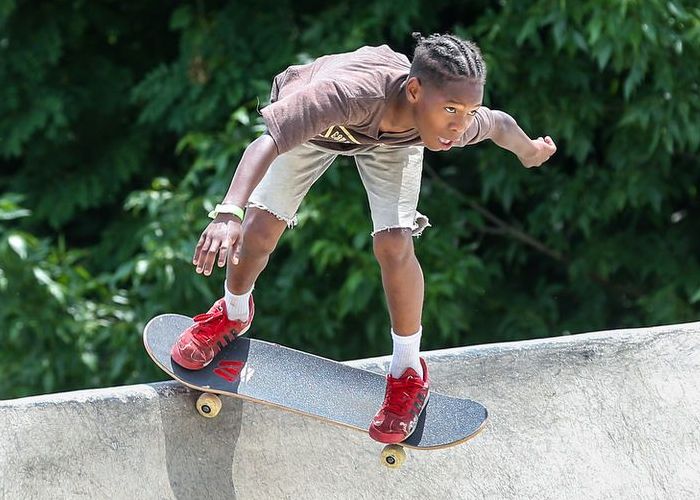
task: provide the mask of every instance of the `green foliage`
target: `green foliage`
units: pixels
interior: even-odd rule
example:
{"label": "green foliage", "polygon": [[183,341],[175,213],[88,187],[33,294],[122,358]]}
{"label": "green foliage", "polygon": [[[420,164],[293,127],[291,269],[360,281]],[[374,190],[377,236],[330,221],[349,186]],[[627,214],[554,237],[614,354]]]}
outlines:
{"label": "green foliage", "polygon": [[[698,245],[693,214],[698,211],[698,132],[691,116],[698,114],[700,70],[691,62],[700,56],[700,9],[676,2],[612,2],[603,11],[596,3],[542,2],[507,2],[501,10],[487,12],[470,31],[480,40],[490,66],[489,101],[494,107],[508,110],[534,135],[552,134],[560,147],[554,162],[541,171],[512,173],[499,152],[487,151],[479,161],[481,196],[493,206],[492,210],[512,218],[524,231],[561,257],[556,262],[521,247],[517,252],[520,259],[509,264],[508,273],[518,282],[546,294],[530,302],[545,328],[543,333],[686,321],[697,317],[697,302],[691,300],[700,272],[694,252]],[[519,311],[509,307],[501,324],[492,327],[506,337],[506,319]],[[489,261],[499,246],[489,245],[485,259]],[[520,331],[537,334],[536,330],[523,326]],[[505,30],[523,20],[518,30]]]}
{"label": "green foliage", "polygon": [[[488,143],[441,155],[427,154],[420,209],[434,224],[415,244],[425,274],[424,345],[427,349],[696,319],[700,310],[699,217],[700,137],[696,123],[700,104],[700,9],[691,1],[608,2],[548,0],[481,2],[375,0],[361,4],[304,2],[66,2],[0,1],[0,319],[2,326],[0,397],[154,380],[162,377],[144,355],[140,334],[147,319],[163,311],[197,314],[222,293],[223,269],[206,278],[196,275],[190,261],[209,208],[220,199],[246,146],[264,129],[257,110],[266,102],[271,79],[288,65],[367,44],[387,44],[410,55],[412,32],[454,32],[479,42],[489,67],[485,105],[511,113],[531,137],[552,135],[560,150],[545,167],[527,171],[513,156]],[[378,266],[372,254],[371,225],[365,194],[352,161],[339,159],[309,194],[299,213],[299,227],[284,234],[269,266],[256,285],[256,333],[261,337],[342,360],[389,353],[388,319]]]}
{"label": "green foliage", "polygon": [[98,385],[107,380],[135,380],[140,376],[134,368],[138,361],[123,348],[130,343],[135,314],[127,307],[126,297],[119,291],[112,290],[94,276],[80,263],[86,260],[85,250],[67,250],[63,238],[56,242],[38,238],[26,232],[7,228],[7,223],[30,215],[29,211],[19,206],[20,196],[11,195],[0,198],[0,285],[0,321],[3,325],[3,348],[0,352],[0,365],[4,368],[0,390],[2,394],[18,396],[87,385]]}

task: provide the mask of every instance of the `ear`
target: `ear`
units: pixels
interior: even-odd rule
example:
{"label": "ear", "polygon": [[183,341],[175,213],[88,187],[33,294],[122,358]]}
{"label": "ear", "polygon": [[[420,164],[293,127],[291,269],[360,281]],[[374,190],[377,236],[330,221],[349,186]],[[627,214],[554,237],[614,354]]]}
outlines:
{"label": "ear", "polygon": [[418,77],[414,76],[410,77],[406,83],[406,97],[410,103],[415,103],[419,101],[421,96],[422,90],[422,85]]}

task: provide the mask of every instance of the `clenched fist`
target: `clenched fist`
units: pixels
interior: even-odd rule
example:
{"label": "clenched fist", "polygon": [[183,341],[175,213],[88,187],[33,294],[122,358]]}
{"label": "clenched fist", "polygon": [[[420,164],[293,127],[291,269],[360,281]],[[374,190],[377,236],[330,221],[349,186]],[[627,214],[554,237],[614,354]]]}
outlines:
{"label": "clenched fist", "polygon": [[540,166],[550,158],[557,150],[556,146],[550,136],[543,137],[545,138],[539,137],[531,142],[534,151],[526,156],[518,156],[519,159],[524,166],[528,168]]}

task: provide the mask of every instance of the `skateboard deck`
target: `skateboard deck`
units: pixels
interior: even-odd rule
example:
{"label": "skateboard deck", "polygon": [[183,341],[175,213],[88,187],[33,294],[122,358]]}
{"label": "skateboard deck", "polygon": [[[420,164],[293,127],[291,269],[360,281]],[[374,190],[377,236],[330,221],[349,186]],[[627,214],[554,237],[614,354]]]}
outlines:
{"label": "skateboard deck", "polygon": [[[171,360],[170,351],[180,333],[192,324],[193,320],[185,315],[165,314],[153,318],[144,329],[143,340],[148,354],[163,371],[186,386],[203,392],[236,397],[305,415],[366,433],[373,417],[383,401],[386,384],[385,376],[290,348],[244,336],[227,345],[207,367],[197,371],[182,368]],[[431,391],[429,400],[412,435],[399,445],[416,449],[436,449],[457,445],[473,437],[482,430],[487,419],[487,409],[475,401],[453,397]]]}

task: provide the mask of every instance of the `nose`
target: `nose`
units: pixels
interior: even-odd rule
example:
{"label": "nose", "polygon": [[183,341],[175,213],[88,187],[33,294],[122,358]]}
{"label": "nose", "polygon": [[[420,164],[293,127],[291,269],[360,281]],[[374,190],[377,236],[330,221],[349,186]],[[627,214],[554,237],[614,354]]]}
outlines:
{"label": "nose", "polygon": [[449,125],[449,130],[457,136],[461,136],[466,130],[471,120],[468,118],[464,120],[456,120],[452,121]]}

